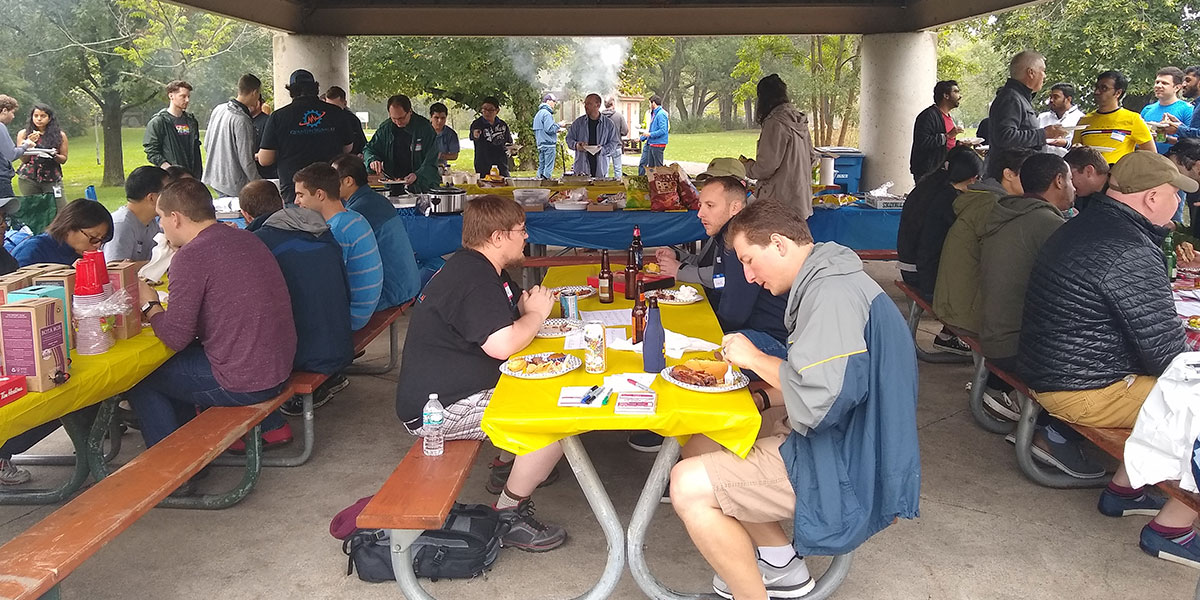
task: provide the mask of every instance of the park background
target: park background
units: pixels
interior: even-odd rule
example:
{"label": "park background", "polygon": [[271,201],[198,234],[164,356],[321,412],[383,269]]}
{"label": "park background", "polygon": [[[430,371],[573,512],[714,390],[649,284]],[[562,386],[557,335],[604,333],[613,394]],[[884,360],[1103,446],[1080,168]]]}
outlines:
{"label": "park background", "polygon": [[[815,145],[857,145],[860,35],[589,38],[350,37],[350,109],[369,114],[368,132],[386,117],[385,98],[396,93],[409,94],[422,115],[437,100],[451,107],[449,123],[463,138],[483,96],[496,95],[503,105],[501,115],[523,139],[531,139],[530,123],[544,91],[562,92],[576,99],[589,92],[662,97],[673,122],[667,161],[706,162],[714,156],[753,156],[758,133],[753,119],[756,81],[769,73],[779,73],[789,85],[794,103],[809,115]],[[122,203],[124,173],[146,162],[141,143],[145,122],[165,105],[164,83],[183,78],[195,86],[189,110],[205,125],[213,107],[231,96],[241,73],[258,74],[271,101],[272,30],[155,0],[8,0],[0,5],[0,92],[13,96],[22,104],[10,133],[24,128],[33,102],[50,104],[70,138],[70,160],[64,167],[64,195],[80,198],[86,186],[95,184],[100,200],[112,209]],[[1155,70],[1167,65],[1184,67],[1198,62],[1200,4],[1177,0],[1056,0],[937,29],[938,79],[957,79],[965,97],[954,115],[971,131],[986,114],[991,97],[1007,76],[1007,58],[1020,49],[1033,48],[1047,55],[1047,84],[1036,100],[1040,105],[1051,84],[1064,80],[1080,89],[1076,102],[1089,111],[1094,74],[1112,68],[1127,74],[1131,85],[1123,105],[1137,111],[1150,100]],[[532,173],[533,149],[529,144],[518,157],[519,171]],[[454,165],[470,171],[474,154],[466,148]],[[896,114],[897,122],[910,121],[916,115]]]}

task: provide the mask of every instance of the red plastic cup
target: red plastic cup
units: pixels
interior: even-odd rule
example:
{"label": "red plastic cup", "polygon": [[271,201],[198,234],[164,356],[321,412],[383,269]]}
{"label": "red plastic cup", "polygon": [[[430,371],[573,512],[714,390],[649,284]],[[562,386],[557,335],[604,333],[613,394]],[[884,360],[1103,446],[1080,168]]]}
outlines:
{"label": "red plastic cup", "polygon": [[74,294],[87,296],[103,293],[103,285],[109,283],[109,278],[103,253],[99,251],[87,251],[76,264],[76,280]]}

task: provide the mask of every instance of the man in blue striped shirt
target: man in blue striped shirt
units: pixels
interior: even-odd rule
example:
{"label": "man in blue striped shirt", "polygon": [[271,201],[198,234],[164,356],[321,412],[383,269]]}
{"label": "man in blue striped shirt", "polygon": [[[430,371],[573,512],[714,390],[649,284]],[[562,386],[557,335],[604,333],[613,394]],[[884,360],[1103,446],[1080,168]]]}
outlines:
{"label": "man in blue striped shirt", "polygon": [[340,181],[334,168],[325,163],[314,163],[298,171],[293,177],[296,204],[320,213],[328,224],[331,232],[340,245],[346,267],[350,297],[351,329],[360,330],[368,321],[377,308],[383,288],[383,266],[374,233],[366,219],[358,213],[345,207],[339,196]]}

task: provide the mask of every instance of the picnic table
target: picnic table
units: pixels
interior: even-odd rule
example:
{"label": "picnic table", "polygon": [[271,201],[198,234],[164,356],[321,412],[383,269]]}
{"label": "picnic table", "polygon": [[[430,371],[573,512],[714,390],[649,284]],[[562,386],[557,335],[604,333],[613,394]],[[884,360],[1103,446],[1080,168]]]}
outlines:
{"label": "picnic table", "polygon": [[64,418],[64,425],[74,445],[76,470],[69,482],[55,490],[20,490],[0,492],[0,504],[25,503],[53,503],[64,499],[80,489],[89,472],[89,458],[98,456],[101,431],[92,432],[92,445],[88,442],[91,425],[71,414],[76,411],[99,403],[129,389],[164,363],[174,353],[147,328],[133,338],[118,341],[109,352],[97,355],[82,355],[71,352],[70,380],[46,392],[32,392],[0,409],[0,443],[23,432],[55,419]]}

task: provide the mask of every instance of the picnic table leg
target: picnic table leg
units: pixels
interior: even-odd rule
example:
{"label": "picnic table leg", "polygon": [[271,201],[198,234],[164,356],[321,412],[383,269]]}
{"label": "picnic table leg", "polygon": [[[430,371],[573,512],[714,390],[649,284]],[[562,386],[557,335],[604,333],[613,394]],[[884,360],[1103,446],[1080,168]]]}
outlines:
{"label": "picnic table leg", "polygon": [[[24,466],[72,466],[76,464],[76,455],[37,455],[23,454],[14,456],[10,461],[14,464]],[[102,451],[102,443],[106,433],[110,441],[110,445],[107,451],[102,454],[104,462],[112,462],[120,452],[122,434],[119,423],[108,419],[105,431],[101,432],[98,445],[95,446],[95,451],[99,456]],[[120,400],[114,397],[112,400],[114,404]],[[89,448],[92,443],[89,439]]]}
{"label": "picnic table leg", "polygon": [[420,530],[404,530],[392,529],[390,532],[392,565],[397,584],[401,591],[403,597],[408,600],[435,600],[433,596],[429,595],[422,587],[414,571],[411,549],[413,543],[424,532]]}
{"label": "picnic table leg", "polygon": [[605,535],[608,551],[605,567],[598,582],[589,590],[574,600],[587,600],[608,598],[618,583],[624,570],[625,558],[625,547],[624,530],[611,501],[582,443],[576,435],[561,440],[565,455]]}
{"label": "picnic table leg", "polygon": [[237,486],[227,492],[220,494],[207,494],[178,498],[168,497],[161,501],[158,506],[164,508],[179,508],[213,510],[228,508],[239,502],[249,494],[257,481],[262,465],[262,452],[261,425],[257,424],[243,437],[246,445],[245,466],[245,472],[242,479]]}
{"label": "picnic table leg", "polygon": [[385,367],[368,367],[361,365],[351,365],[346,368],[344,374],[356,374],[377,375],[386,374],[393,371],[399,363],[400,356],[399,325],[397,321],[393,321],[389,327],[389,361]]}
{"label": "picnic table leg", "polygon": [[[720,599],[715,593],[688,594],[677,592],[666,587],[653,575],[645,559],[644,542],[648,528],[669,480],[670,472],[680,455],[680,446],[676,438],[666,438],[659,452],[631,517],[627,542],[630,570],[638,586],[649,597],[655,600],[698,600]],[[852,553],[835,556],[827,570],[817,580],[813,590],[803,597],[807,600],[825,600],[831,596],[848,575],[852,560]]]}
{"label": "picnic table leg", "polygon": [[[311,457],[315,444],[313,394],[301,394],[303,410],[303,422],[302,447],[300,453],[290,456],[265,456],[260,460],[263,467],[296,467],[305,464]],[[245,458],[234,455],[222,455],[213,460],[210,464],[218,466],[244,466],[246,462]]]}
{"label": "picnic table leg", "polygon": [[89,462],[87,452],[87,442],[90,423],[87,422],[86,417],[77,413],[72,413],[62,417],[63,425],[73,444],[75,451],[74,471],[69,479],[57,488],[9,490],[0,491],[0,505],[51,504],[61,502],[82,488],[89,475]]}
{"label": "picnic table leg", "polygon": [[1003,420],[997,419],[984,409],[983,397],[985,392],[988,373],[984,357],[977,353],[973,352],[972,357],[975,362],[976,370],[971,385],[969,397],[969,404],[970,410],[977,424],[986,431],[998,434],[1008,434],[1013,428],[1013,423]]}
{"label": "picnic table leg", "polygon": [[921,361],[933,364],[965,363],[970,361],[970,357],[961,356],[944,352],[926,352],[917,342],[916,336],[921,318],[924,310],[917,302],[910,300],[909,314],[907,320],[910,332],[912,336],[917,356]]}
{"label": "picnic table leg", "polygon": [[1080,479],[1050,468],[1044,468],[1039,465],[1032,454],[1032,441],[1037,417],[1042,409],[1033,399],[1018,391],[1014,390],[1020,399],[1022,410],[1015,436],[1016,455],[1019,468],[1029,479],[1042,486],[1061,489],[1076,488],[1094,488],[1107,486],[1110,476],[1093,479]]}

